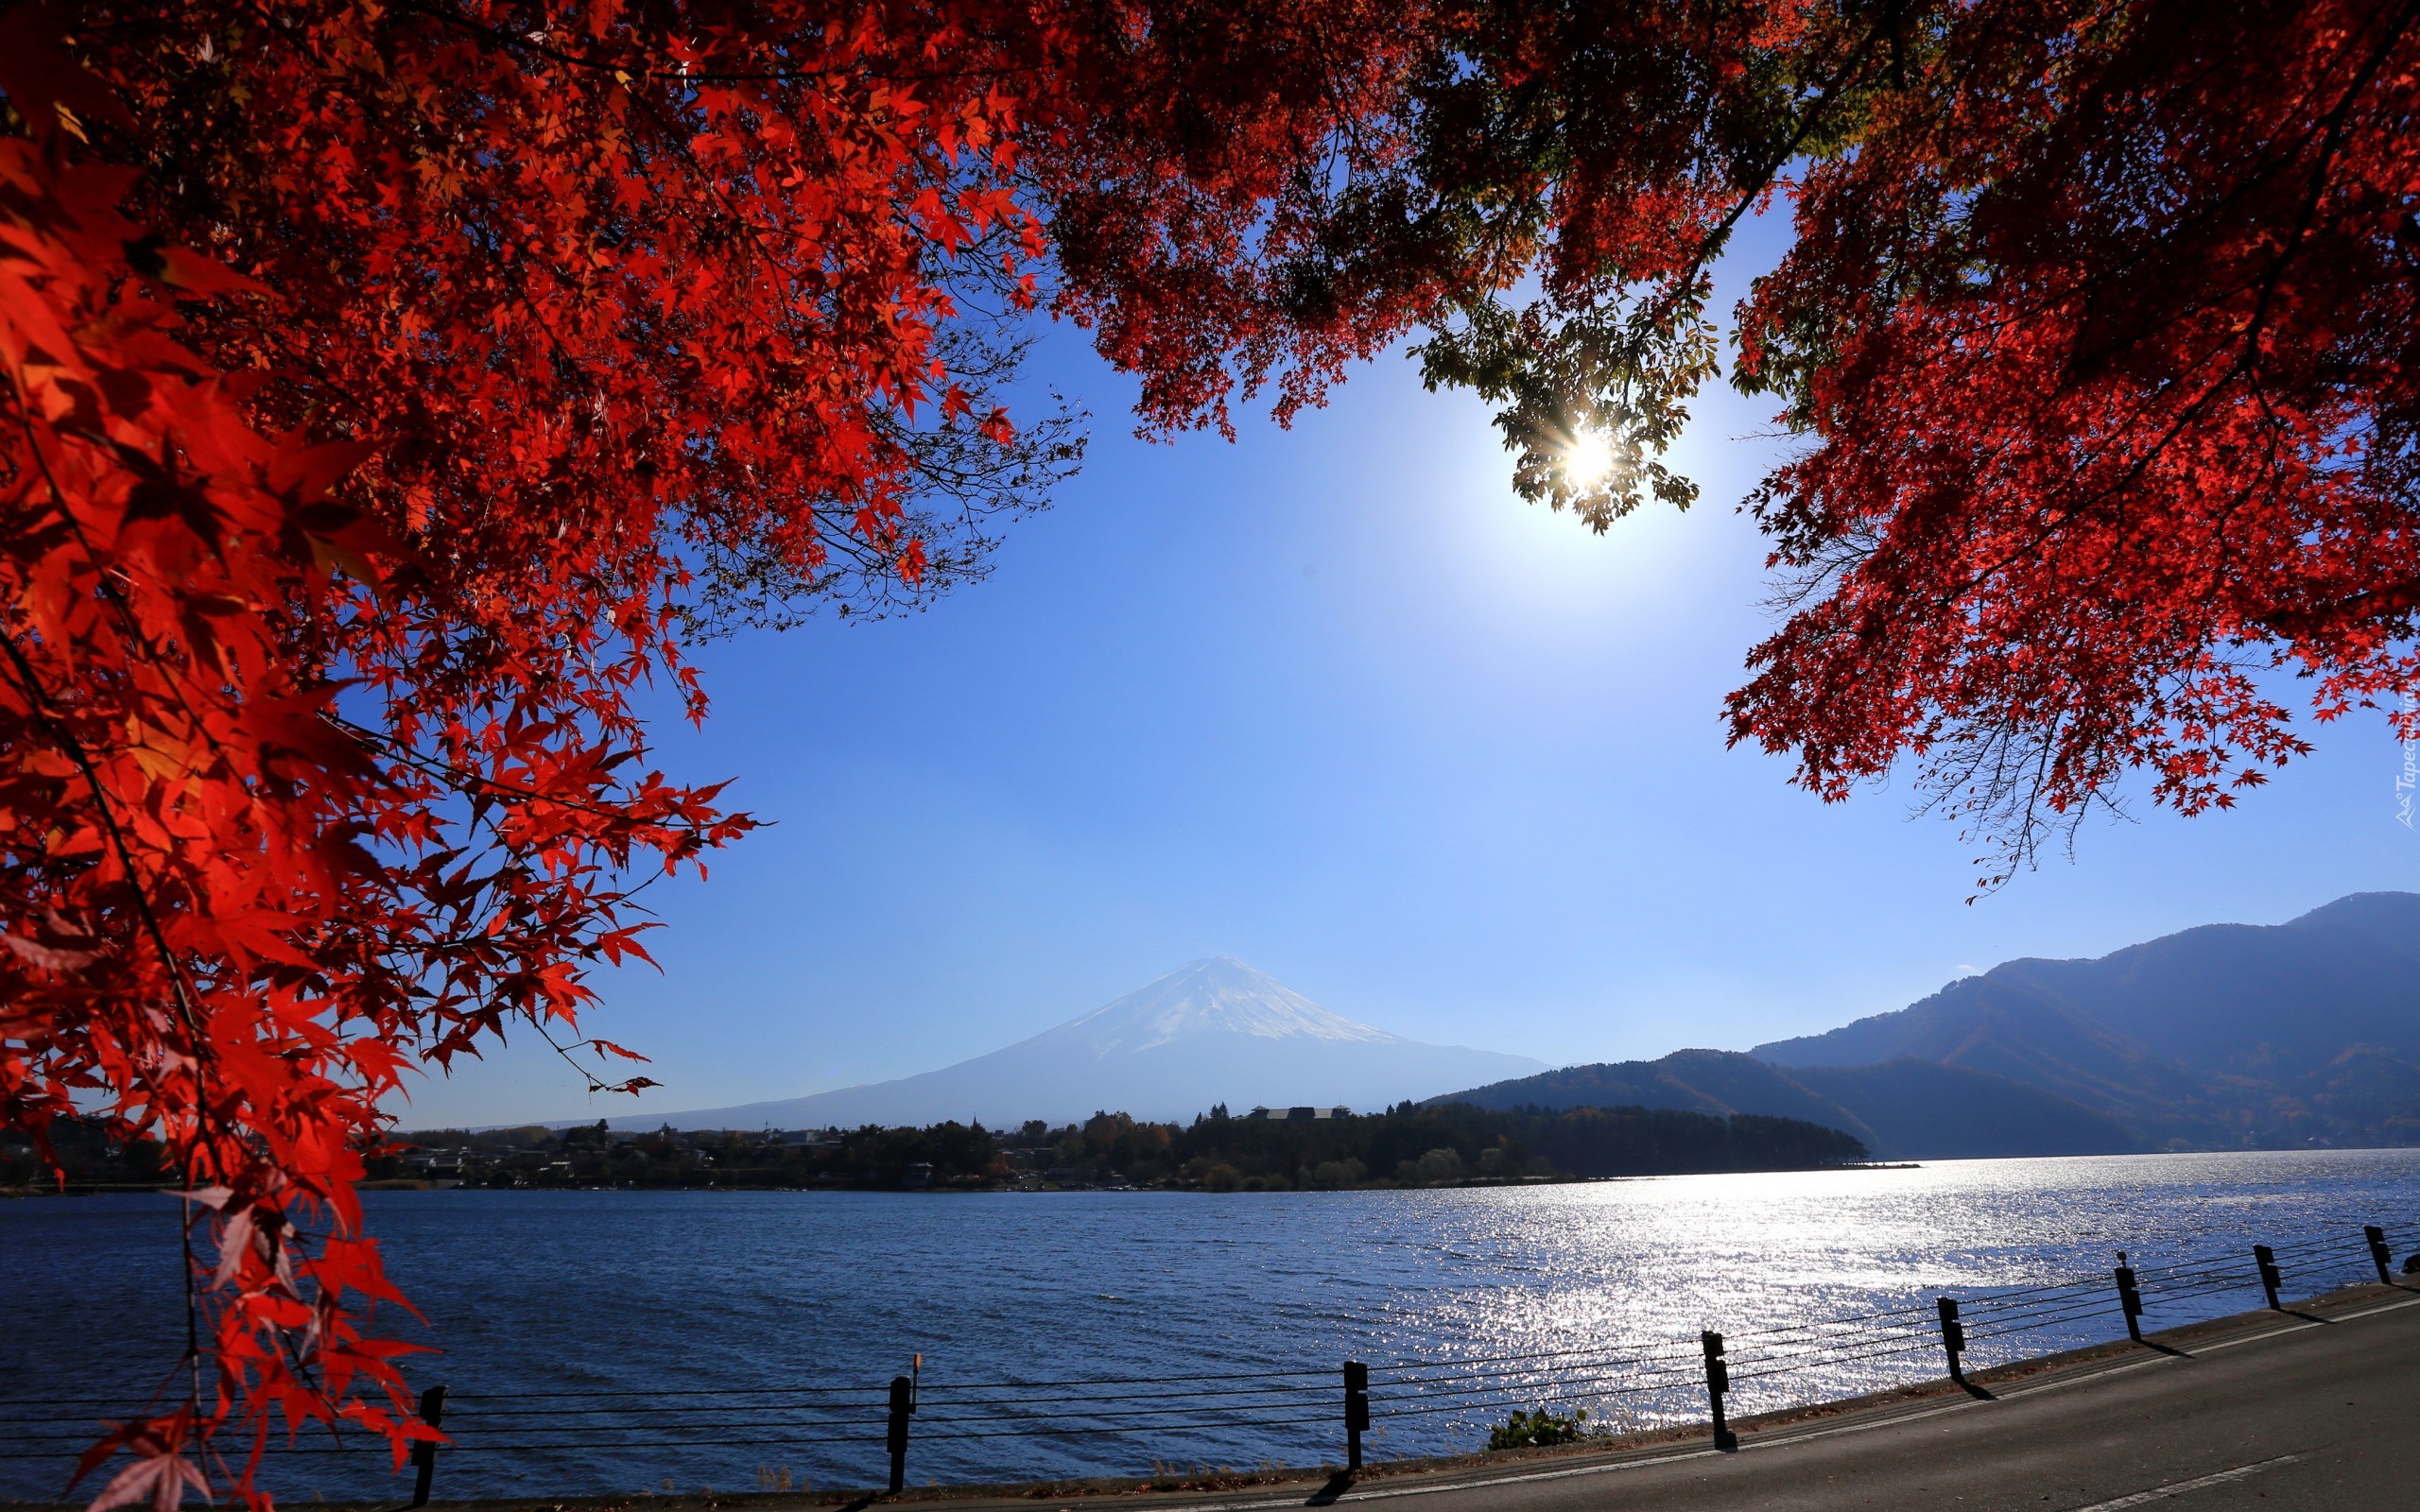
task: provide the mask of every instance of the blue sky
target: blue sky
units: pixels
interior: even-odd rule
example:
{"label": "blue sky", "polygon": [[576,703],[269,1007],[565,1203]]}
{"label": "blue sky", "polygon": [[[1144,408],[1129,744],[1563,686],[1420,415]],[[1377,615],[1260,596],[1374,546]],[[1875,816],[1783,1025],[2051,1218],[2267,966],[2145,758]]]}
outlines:
{"label": "blue sky", "polygon": [[[1674,459],[1705,491],[1688,515],[1651,506],[1603,536],[1516,498],[1485,408],[1466,395],[1426,393],[1401,353],[1373,363],[1289,432],[1253,416],[1233,446],[1208,436],[1148,445],[1127,434],[1131,387],[1063,328],[1049,338],[1040,371],[1094,412],[1092,457],[1051,511],[1011,529],[993,578],[912,619],[739,638],[701,656],[717,708],[702,733],[665,728],[657,755],[679,777],[732,781],[729,800],[776,823],[714,861],[711,880],[653,887],[662,970],[606,973],[593,1030],[655,1057],[648,1100],[588,1098],[570,1071],[522,1042],[418,1089],[406,1125],[577,1118],[773,1098],[925,1070],[1026,1038],[1202,954],[1236,954],[1331,1009],[1414,1038],[1524,1053],[1555,1064],[1749,1045],[1891,1009],[2012,955],[2083,956],[2204,921],[2277,922],[2351,890],[2420,887],[2420,839],[2394,820],[2399,748],[2375,714],[2314,732],[2321,748],[2230,816],[2088,826],[2076,850],[1968,906],[1975,850],[1945,820],[1913,816],[1904,782],[1828,806],[1786,784],[1786,763],[1723,747],[1720,703],[1766,627],[1761,540],[1735,506],[1776,455],[1766,404],[1710,390]],[[1767,224],[1724,271],[1731,284],[1778,246]]]}

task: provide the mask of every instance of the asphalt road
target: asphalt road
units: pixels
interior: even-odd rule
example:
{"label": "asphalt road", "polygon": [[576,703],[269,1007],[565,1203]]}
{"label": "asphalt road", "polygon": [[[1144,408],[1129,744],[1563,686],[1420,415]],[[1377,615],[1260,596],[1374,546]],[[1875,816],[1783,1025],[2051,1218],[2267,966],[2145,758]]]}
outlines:
{"label": "asphalt road", "polygon": [[1952,1507],[1979,1512],[2107,1512],[2152,1504],[2167,1512],[2241,1508],[2345,1512],[2412,1512],[2420,1506],[2420,1296],[2389,1296],[2323,1323],[2281,1315],[2271,1329],[2191,1343],[2173,1354],[2149,1350],[2068,1375],[2000,1388],[1996,1400],[1939,1400],[1903,1414],[1746,1435],[1738,1452],[1719,1454],[1700,1444],[1599,1465],[1405,1486],[1369,1485],[1315,1502],[1402,1501],[1401,1512],[1596,1512],[1599,1508],[1799,1512]]}

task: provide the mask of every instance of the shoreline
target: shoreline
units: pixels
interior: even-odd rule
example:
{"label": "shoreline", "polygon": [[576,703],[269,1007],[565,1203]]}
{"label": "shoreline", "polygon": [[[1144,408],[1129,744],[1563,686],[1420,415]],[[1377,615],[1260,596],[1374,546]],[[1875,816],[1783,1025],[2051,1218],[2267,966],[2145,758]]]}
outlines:
{"label": "shoreline", "polygon": [[[567,1183],[519,1183],[508,1186],[428,1178],[375,1178],[354,1184],[357,1192],[585,1193],[803,1193],[952,1196],[1011,1194],[1167,1194],[1200,1195],[1247,1195],[1327,1194],[1386,1192],[1490,1190],[1596,1184],[1706,1176],[1822,1174],[1837,1172],[1920,1170],[1939,1160],[1879,1160],[1812,1166],[1749,1166],[1705,1170],[1639,1172],[1599,1176],[1558,1175],[1500,1178],[1483,1177],[1429,1185],[1374,1182],[1353,1186],[1215,1189],[1201,1185],[1022,1184],[894,1186],[821,1183],[782,1185],[735,1182],[584,1184]],[[41,1186],[0,1186],[0,1200],[172,1193],[181,1189],[174,1183],[69,1183],[62,1188]]]}

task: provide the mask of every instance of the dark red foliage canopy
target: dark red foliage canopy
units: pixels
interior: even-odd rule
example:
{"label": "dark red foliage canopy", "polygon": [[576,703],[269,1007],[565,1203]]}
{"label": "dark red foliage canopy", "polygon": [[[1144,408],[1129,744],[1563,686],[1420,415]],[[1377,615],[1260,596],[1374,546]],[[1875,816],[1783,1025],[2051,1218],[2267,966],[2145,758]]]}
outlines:
{"label": "dark red foliage canopy", "polygon": [[36,1131],[81,1110],[165,1145],[190,1194],[200,1349],[91,1462],[134,1453],[101,1499],[172,1501],[203,1473],[242,1486],[273,1427],[346,1420],[408,1441],[398,1347],[365,1327],[389,1287],[352,1191],[404,1078],[518,1026],[600,1068],[630,1053],[579,1034],[587,965],[644,956],[630,893],[751,827],[648,765],[635,695],[655,682],[704,714],[687,638],[824,605],[882,612],[979,575],[991,521],[1038,505],[1077,455],[1063,416],[1011,417],[998,401],[1032,312],[1072,318],[1141,383],[1147,430],[1218,426],[1256,392],[1290,418],[1357,360],[1415,334],[1427,375],[1497,403],[1518,488],[1602,527],[1652,497],[1685,507],[1696,490],[1659,460],[1722,354],[1707,271],[1743,215],[1787,203],[1798,241],[1737,312],[1733,382],[1774,397],[1803,444],[1754,496],[1790,610],[1729,705],[1733,737],[1795,755],[1802,782],[1831,799],[1907,760],[2015,862],[2135,774],[2185,812],[2222,805],[2304,747],[2279,689],[2301,674],[2323,719],[2399,695],[2413,676],[2418,4],[2168,0],[1463,0],[1460,3],[677,0],[20,0],[0,9],[0,351],[9,424],[0,444],[0,1121]]}
{"label": "dark red foliage canopy", "polygon": [[[2416,532],[2415,274],[2420,272],[2420,46],[2410,4],[2240,0],[1992,0],[1954,5],[1506,9],[1550,30],[1532,73],[1510,62],[1460,82],[1501,119],[1530,120],[1547,295],[1522,309],[1474,300],[1428,351],[1431,374],[1497,397],[1525,490],[1605,523],[1652,492],[1685,505],[1694,491],[1652,461],[1716,358],[1703,268],[1734,217],[1775,191],[1794,209],[1795,246],[1737,310],[1737,385],[1776,397],[1802,447],[1754,495],[1789,613],[1729,703],[1732,737],[1797,757],[1799,782],[1832,799],[1911,757],[1931,794],[1998,846],[1990,885],[2140,773],[2152,799],[2189,814],[2224,805],[2306,747],[2285,690],[2300,677],[2318,719],[2385,703],[2411,734]],[[1605,482],[1570,478],[1559,459],[1580,429],[1606,432],[1626,462]],[[1473,46],[1503,50],[1518,27],[1491,25]],[[1615,52],[1640,78],[1590,49],[1624,23]]]}

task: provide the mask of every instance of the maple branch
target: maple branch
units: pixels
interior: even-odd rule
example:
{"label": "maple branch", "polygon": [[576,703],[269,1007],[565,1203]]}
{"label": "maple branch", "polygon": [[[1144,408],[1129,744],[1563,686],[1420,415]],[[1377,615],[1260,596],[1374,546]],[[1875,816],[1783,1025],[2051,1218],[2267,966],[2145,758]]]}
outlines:
{"label": "maple branch", "polygon": [[[18,644],[13,629],[0,624],[0,640],[14,669],[13,677],[36,718],[85,778],[102,824],[127,875],[146,934],[149,935],[169,976],[172,991],[199,1057],[208,1051],[176,956],[169,946],[141,874],[100,777],[79,741],[52,712],[41,677]],[[47,465],[36,449],[36,458],[47,476]]]}
{"label": "maple branch", "polygon": [[[80,742],[52,712],[40,675],[23,650],[12,628],[0,624],[0,643],[12,668],[11,675],[33,715],[85,779],[101,823],[118,855],[142,924],[160,956],[193,1053],[196,1119],[206,1139],[211,1119],[206,1071],[215,1052],[203,1034],[176,956],[168,943],[128,840],[120,827],[104,783]],[[186,1357],[191,1366],[190,1402],[198,1414],[200,1400],[200,1361],[190,1224],[182,1225],[187,1341]],[[196,1183],[191,1149],[183,1153],[185,1188],[191,1191]]]}
{"label": "maple branch", "polygon": [[2394,581],[2379,584],[2311,608],[2296,610],[2279,610],[2263,617],[2259,623],[2290,638],[2303,636],[2350,618],[2374,622],[2391,616],[2407,616],[2420,608],[2420,576],[2407,576]]}
{"label": "maple branch", "polygon": [[[1957,604],[1986,581],[2033,555],[2081,516],[2131,488],[2186,428],[2201,418],[2234,379],[2250,376],[2257,365],[2269,307],[2288,264],[2306,243],[2325,190],[2328,170],[2343,143],[2352,106],[2377,76],[2420,11],[2420,3],[2408,0],[2329,112],[2320,159],[2311,171],[2312,184],[2291,235],[2285,239],[2259,285],[2261,293],[2245,326],[2235,360],[2183,409],[2156,440],[2139,452],[2117,478],[2065,507],[2029,541],[1976,573],[1937,602],[1944,609]],[[2143,409],[2148,411],[2158,396],[2146,399]]]}
{"label": "maple branch", "polygon": [[2303,249],[2327,189],[2330,169],[2343,146],[2353,105],[2377,75],[2420,11],[2420,5],[2408,0],[2326,118],[2327,129],[2317,163],[2310,169],[2310,187],[2294,228],[2272,263],[2243,337],[2247,360],[2256,352],[2258,333],[2265,327],[2270,307],[2289,263]]}
{"label": "maple branch", "polygon": [[452,10],[417,0],[394,0],[392,9],[412,13],[493,41],[511,50],[529,53],[564,65],[614,76],[617,81],[641,78],[683,82],[779,82],[823,78],[845,71],[889,81],[934,82],[1030,76],[1040,73],[1036,66],[918,72],[886,71],[866,66],[862,60],[839,65],[804,65],[783,70],[714,72],[693,69],[685,64],[675,68],[631,67],[632,60],[610,60],[568,52],[525,36],[482,24]]}
{"label": "maple branch", "polygon": [[[504,46],[570,67],[612,75],[619,81],[640,77],[690,82],[706,81],[707,76],[676,71],[642,69],[633,74],[624,63],[575,54],[475,21],[445,9],[412,0],[401,0],[396,9],[475,34]],[[691,137],[666,116],[658,101],[644,93],[631,92],[643,113],[661,130],[663,143],[686,163],[694,178],[752,249],[763,267],[778,270],[781,262],[762,241],[761,232],[735,204],[716,177],[697,157]],[[924,81],[994,77],[988,71],[964,70],[923,76],[887,75],[876,70],[853,68],[873,77]],[[794,336],[799,334],[799,315],[786,280],[774,279],[775,301]],[[814,70],[798,76],[822,77],[831,70]],[[544,319],[534,306],[527,306],[536,318]],[[772,81],[784,76],[768,74],[762,77]],[[755,76],[732,75],[734,80]]]}
{"label": "maple branch", "polygon": [[1716,227],[1702,236],[1685,267],[1667,281],[1667,294],[1658,309],[1668,313],[1681,287],[1693,284],[1707,260],[1718,254],[1741,218],[1771,187],[1835,103],[1863,76],[1867,51],[1878,33],[1880,24],[1876,22],[1852,44],[1838,72],[1807,108],[1788,140],[1764,166],[1752,174],[1737,201]]}
{"label": "maple branch", "polygon": [[599,1044],[595,1039],[577,1042],[567,1047],[555,1040],[545,1022],[534,1011],[527,1014],[529,1021],[558,1056],[582,1076],[589,1093],[607,1092],[622,1092],[636,1096],[644,1091],[644,1085],[658,1085],[643,1077],[635,1077],[617,1084],[608,1084],[596,1077],[574,1058],[572,1051]]}
{"label": "maple branch", "polygon": [[[508,784],[414,750],[397,737],[363,725],[324,709],[319,713],[321,719],[358,737],[378,745],[396,760],[424,774],[443,780],[458,791],[474,788],[513,803],[544,803],[573,812],[623,822],[666,824],[676,828],[664,819],[640,819],[626,809],[609,808]],[[690,838],[701,838],[704,830],[695,821],[686,821]]]}
{"label": "maple branch", "polygon": [[2158,251],[2194,232],[2219,222],[2223,215],[2274,178],[2291,169],[2308,145],[2326,128],[2328,135],[2300,222],[2259,278],[2224,284],[2210,283],[2161,313],[2154,321],[2114,334],[2100,350],[2079,348],[2069,353],[2063,384],[2075,382],[2075,374],[2108,359],[2128,345],[2140,346],[2150,338],[2218,308],[2256,287],[2261,293],[2244,334],[2247,342],[2256,341],[2285,266],[2307,241],[2312,216],[2324,193],[2327,167],[2342,145],[2342,128],[2348,109],[2376,75],[2413,19],[2413,9],[2408,3],[2372,59],[2330,112],[2273,151],[2266,151],[2257,166],[2219,194],[2198,202],[2185,218],[2169,223],[2094,273],[2093,286],[2083,289],[2051,284],[2033,297],[2010,302],[2005,313],[1977,329],[1996,335],[2080,296],[2087,315],[2098,305],[2100,288],[2147,263]]}

